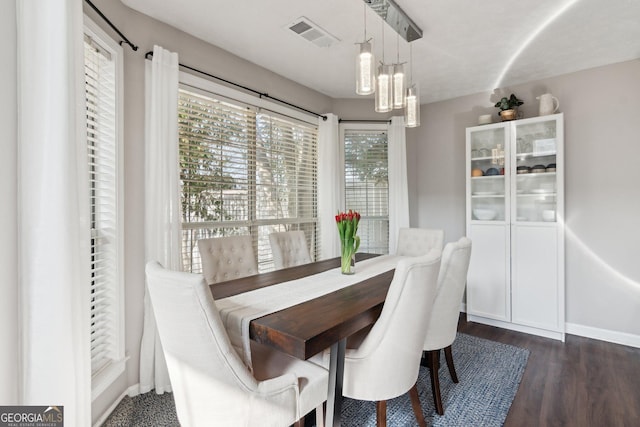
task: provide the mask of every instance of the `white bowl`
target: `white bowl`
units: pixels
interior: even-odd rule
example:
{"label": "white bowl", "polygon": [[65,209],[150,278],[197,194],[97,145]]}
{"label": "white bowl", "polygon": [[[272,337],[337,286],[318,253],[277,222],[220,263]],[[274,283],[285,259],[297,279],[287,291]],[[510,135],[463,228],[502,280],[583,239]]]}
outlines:
{"label": "white bowl", "polygon": [[476,219],[481,220],[493,220],[497,215],[497,211],[490,209],[477,208],[473,209],[473,215],[474,215]]}
{"label": "white bowl", "polygon": [[555,221],[555,210],[543,210],[542,213],[542,220],[550,222]]}

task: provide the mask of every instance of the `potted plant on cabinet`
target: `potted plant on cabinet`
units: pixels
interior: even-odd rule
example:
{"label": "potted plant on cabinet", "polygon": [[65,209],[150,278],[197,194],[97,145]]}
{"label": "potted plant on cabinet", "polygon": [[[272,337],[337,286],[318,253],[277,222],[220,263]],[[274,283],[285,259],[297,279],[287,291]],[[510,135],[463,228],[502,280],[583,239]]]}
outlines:
{"label": "potted plant on cabinet", "polygon": [[516,118],[517,114],[517,107],[523,104],[523,101],[519,99],[512,93],[509,98],[504,97],[494,105],[501,110],[497,113],[501,117],[502,121],[512,120]]}

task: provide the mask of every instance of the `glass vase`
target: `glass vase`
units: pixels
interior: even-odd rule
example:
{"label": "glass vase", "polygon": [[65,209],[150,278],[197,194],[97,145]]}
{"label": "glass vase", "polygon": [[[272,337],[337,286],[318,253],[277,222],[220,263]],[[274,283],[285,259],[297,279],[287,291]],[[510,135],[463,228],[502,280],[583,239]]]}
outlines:
{"label": "glass vase", "polygon": [[343,246],[341,252],[341,270],[342,274],[355,274],[355,254],[353,248],[348,248]]}

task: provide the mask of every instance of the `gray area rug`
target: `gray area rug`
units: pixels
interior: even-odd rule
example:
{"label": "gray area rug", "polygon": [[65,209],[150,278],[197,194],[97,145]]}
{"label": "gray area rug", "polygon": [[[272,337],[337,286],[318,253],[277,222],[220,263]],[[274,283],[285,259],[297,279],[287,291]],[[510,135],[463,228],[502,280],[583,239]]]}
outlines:
{"label": "gray area rug", "polygon": [[[505,420],[523,374],[529,354],[528,350],[459,333],[452,347],[454,361],[459,380],[458,384],[452,383],[443,355],[439,372],[441,392],[445,413],[442,417],[435,413],[428,369],[421,367],[418,382],[418,391],[427,425],[457,427],[470,426],[479,427],[502,426]],[[171,392],[160,395],[150,392],[131,398],[126,396],[106,421],[104,426],[179,426]],[[342,426],[347,427],[376,426],[374,403],[345,398],[343,402],[342,415]],[[408,394],[389,401],[387,405],[387,424],[391,427],[416,426]]]}

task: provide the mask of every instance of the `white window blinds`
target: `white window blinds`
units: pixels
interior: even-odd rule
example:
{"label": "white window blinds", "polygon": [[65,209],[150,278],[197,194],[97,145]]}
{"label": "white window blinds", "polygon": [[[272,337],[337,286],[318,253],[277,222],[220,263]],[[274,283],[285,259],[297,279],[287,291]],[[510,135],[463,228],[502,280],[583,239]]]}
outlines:
{"label": "white window blinds", "polygon": [[91,358],[92,374],[96,374],[111,362],[120,359],[119,348],[120,309],[119,280],[119,264],[118,171],[117,163],[118,159],[116,124],[116,68],[110,52],[89,36],[85,36],[84,48],[88,161],[90,189],[91,259],[91,278],[90,282],[91,302]]}
{"label": "white window blinds", "polygon": [[361,214],[361,219],[358,231],[361,241],[359,252],[379,253],[383,254],[388,253],[389,229],[388,186],[387,132],[378,130],[359,130],[345,129],[344,134],[345,184],[345,209],[353,209]]}
{"label": "white window blinds", "polygon": [[208,95],[180,89],[178,115],[180,168],[182,185],[183,255],[184,271],[201,272],[201,264],[197,246],[197,239],[233,235],[252,235],[260,272],[274,269],[268,237],[271,232],[304,229],[313,259],[318,251],[316,195],[317,165],[317,127],[245,105],[241,105]]}

